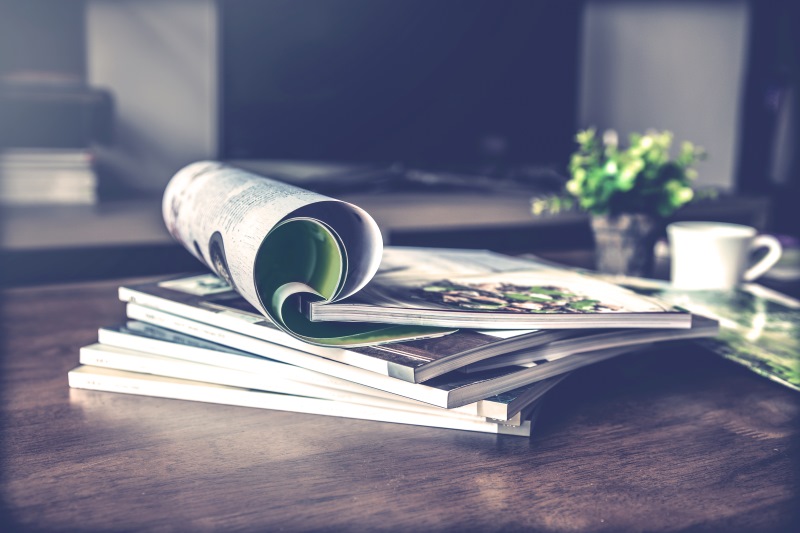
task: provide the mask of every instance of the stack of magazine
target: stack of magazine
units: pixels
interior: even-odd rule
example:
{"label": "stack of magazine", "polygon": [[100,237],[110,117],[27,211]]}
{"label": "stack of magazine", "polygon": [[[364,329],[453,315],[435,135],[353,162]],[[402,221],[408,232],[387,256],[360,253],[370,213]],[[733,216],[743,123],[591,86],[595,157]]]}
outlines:
{"label": "stack of magazine", "polygon": [[544,263],[482,251],[383,247],[377,223],[361,208],[215,162],[198,162],[183,169],[169,182],[162,207],[169,232],[213,272],[179,276],[119,288],[120,299],[127,303],[127,324],[100,328],[97,343],[81,349],[80,366],[69,373],[71,387],[529,437],[532,421],[545,394],[571,371],[660,342],[716,336],[718,322],[600,279]]}

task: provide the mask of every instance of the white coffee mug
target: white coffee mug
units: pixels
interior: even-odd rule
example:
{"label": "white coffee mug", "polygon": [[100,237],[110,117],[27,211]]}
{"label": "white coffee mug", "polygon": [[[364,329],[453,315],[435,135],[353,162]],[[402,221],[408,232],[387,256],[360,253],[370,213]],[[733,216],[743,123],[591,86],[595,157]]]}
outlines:
{"label": "white coffee mug", "polygon": [[[731,289],[743,281],[751,281],[761,276],[779,260],[783,249],[778,240],[769,235],[758,235],[755,228],[743,225],[713,222],[678,222],[668,225],[667,230],[671,253],[671,281],[675,288],[694,290],[709,289],[722,290]],[[768,248],[768,253],[755,264],[751,265],[751,252],[763,247]]]}

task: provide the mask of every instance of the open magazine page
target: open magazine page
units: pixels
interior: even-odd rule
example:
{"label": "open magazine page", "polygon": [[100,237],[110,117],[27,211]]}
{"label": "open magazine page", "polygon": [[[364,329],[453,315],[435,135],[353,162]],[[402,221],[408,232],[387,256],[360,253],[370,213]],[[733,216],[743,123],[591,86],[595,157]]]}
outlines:
{"label": "open magazine page", "polygon": [[599,274],[581,269],[574,270],[627,287],[639,293],[653,296],[719,322],[719,333],[714,339],[703,339],[696,342],[717,354],[747,367],[758,374],[796,390],[800,391],[800,301],[789,296],[755,283],[745,283],[732,290],[683,290],[674,288],[665,280]]}
{"label": "open magazine page", "polygon": [[674,289],[666,282],[626,278],[619,281],[642,293],[656,296],[666,301],[719,321],[721,331],[714,339],[702,339],[697,342],[715,353],[745,366],[759,374],[796,390],[800,390],[800,301],[770,290],[756,284],[745,284],[731,291],[700,290],[692,291]]}
{"label": "open magazine page", "polygon": [[616,285],[563,269],[483,251],[453,250],[389,249],[384,253],[384,260],[376,277],[354,296],[337,302],[312,302],[307,309],[312,320],[359,321],[371,316],[374,321],[449,327],[459,324],[468,324],[475,328],[498,328],[649,327],[688,328],[692,322],[688,313]]}
{"label": "open magazine page", "polygon": [[389,327],[364,324],[312,324],[300,313],[295,301],[301,293],[312,299],[333,300],[351,295],[363,287],[377,271],[382,255],[382,240],[376,223],[365,211],[355,206],[216,162],[205,162],[190,164],[175,175],[166,189],[163,200],[163,214],[169,232],[194,255],[279,327],[308,342],[332,345],[345,345],[413,338],[444,332],[422,328],[395,326]]}

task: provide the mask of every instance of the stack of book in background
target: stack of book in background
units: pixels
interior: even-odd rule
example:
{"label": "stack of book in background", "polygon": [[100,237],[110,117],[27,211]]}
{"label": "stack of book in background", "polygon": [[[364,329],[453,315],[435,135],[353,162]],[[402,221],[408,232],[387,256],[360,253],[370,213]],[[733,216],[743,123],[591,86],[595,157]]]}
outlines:
{"label": "stack of book in background", "polygon": [[24,148],[10,148],[0,153],[0,203],[8,205],[65,204],[95,204],[97,197],[97,177],[93,164],[93,157],[90,149]]}
{"label": "stack of book in background", "polygon": [[54,204],[96,204],[98,181],[94,153],[97,145],[110,143],[112,134],[113,100],[109,92],[88,86],[76,77],[52,72],[19,72],[0,77],[0,204],[9,205]]}
{"label": "stack of book in background", "polygon": [[[307,342],[275,326],[223,281],[211,273],[173,278],[119,288],[120,299],[127,303],[127,324],[100,328],[98,343],[81,349],[80,366],[68,374],[71,387],[170,398],[529,437],[533,419],[546,393],[573,370],[661,342],[713,336],[717,334],[717,322],[676,309],[614,318],[614,314],[587,309],[599,301],[582,299],[568,303],[568,328],[558,324],[556,329],[519,329],[522,323],[498,315],[499,295],[524,311],[558,298],[556,287],[513,288],[513,292],[492,292],[486,283],[466,291],[455,282],[426,285],[436,298],[456,301],[473,316],[494,321],[494,329],[441,330],[424,338],[352,347],[321,346]],[[385,249],[383,268],[368,287],[391,281],[399,263],[426,265],[505,264],[507,279],[518,279],[525,268],[541,269],[542,265],[485,252],[442,250]],[[393,318],[384,302],[375,304],[372,316],[383,322],[408,319]],[[332,305],[332,320],[340,320],[359,306]],[[592,317],[606,321],[600,328],[593,326]],[[448,313],[439,311],[439,320],[450,320]],[[474,310],[477,301],[488,305]]]}

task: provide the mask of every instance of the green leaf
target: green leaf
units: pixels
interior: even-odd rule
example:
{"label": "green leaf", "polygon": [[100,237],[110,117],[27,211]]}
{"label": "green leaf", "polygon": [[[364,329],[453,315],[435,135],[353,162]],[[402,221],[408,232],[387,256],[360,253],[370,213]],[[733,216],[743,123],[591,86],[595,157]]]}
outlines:
{"label": "green leaf", "polygon": [[599,300],[584,299],[578,301],[569,303],[568,307],[578,310],[584,311],[592,308],[599,303]]}
{"label": "green leaf", "polygon": [[541,286],[534,286],[529,288],[529,292],[534,293],[547,295],[552,296],[557,296],[564,297],[571,296],[571,294],[557,289],[549,289],[545,287]]}
{"label": "green leaf", "polygon": [[520,293],[505,293],[504,295],[506,299],[516,301],[530,302],[543,303],[548,302],[552,302],[552,298],[544,298],[539,296]]}
{"label": "green leaf", "polygon": [[426,286],[422,288],[423,291],[428,292],[445,292],[449,290],[453,290],[452,286],[447,287],[445,286],[436,285],[432,285],[430,286]]}

